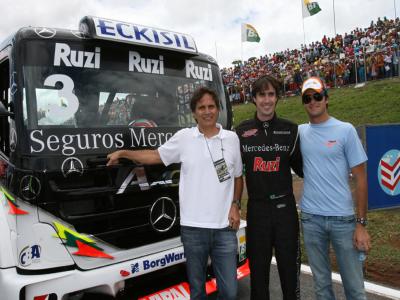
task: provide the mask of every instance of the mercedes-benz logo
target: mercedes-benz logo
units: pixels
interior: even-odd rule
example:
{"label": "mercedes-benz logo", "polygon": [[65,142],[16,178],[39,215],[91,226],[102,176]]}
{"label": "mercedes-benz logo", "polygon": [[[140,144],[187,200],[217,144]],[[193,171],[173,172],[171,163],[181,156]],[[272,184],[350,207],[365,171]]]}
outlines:
{"label": "mercedes-benz logo", "polygon": [[16,74],[18,73],[14,72],[13,72],[11,77],[10,80],[10,91],[11,95],[14,95],[17,91],[18,87],[17,89],[16,78]]}
{"label": "mercedes-benz logo", "polygon": [[10,151],[13,152],[15,151],[17,144],[17,135],[16,131],[14,127],[13,126],[10,130],[10,141],[9,143]]}
{"label": "mercedes-benz logo", "polygon": [[41,185],[40,181],[37,177],[30,175],[26,175],[21,179],[20,184],[20,195],[26,200],[32,200],[36,198],[39,194],[41,189]]}
{"label": "mercedes-benz logo", "polygon": [[84,34],[84,33],[78,30],[71,30],[71,33],[78,38],[82,39],[86,39],[87,38]]}
{"label": "mercedes-benz logo", "polygon": [[74,157],[70,157],[63,161],[61,168],[63,176],[66,177],[73,173],[77,173],[80,175],[84,174],[83,173],[83,165],[81,161],[77,158]]}
{"label": "mercedes-benz logo", "polygon": [[54,37],[56,33],[56,30],[52,28],[38,27],[34,29],[35,33],[39,36],[43,38],[47,38],[48,39]]}
{"label": "mercedes-benz logo", "polygon": [[213,63],[217,63],[216,58],[215,60],[212,56],[208,55],[205,55],[208,60]]}
{"label": "mercedes-benz logo", "polygon": [[165,232],[171,229],[175,223],[177,218],[177,208],[175,204],[171,198],[165,197],[161,197],[156,200],[153,204],[150,209],[150,224],[152,225],[153,229],[159,232]]}

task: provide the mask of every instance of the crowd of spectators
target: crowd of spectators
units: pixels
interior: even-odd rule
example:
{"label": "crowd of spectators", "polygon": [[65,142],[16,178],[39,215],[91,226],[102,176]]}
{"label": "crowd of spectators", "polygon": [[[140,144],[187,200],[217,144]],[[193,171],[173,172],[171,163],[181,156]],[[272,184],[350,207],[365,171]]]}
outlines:
{"label": "crowd of spectators", "polygon": [[258,58],[254,57],[245,62],[237,61],[233,67],[221,69],[224,84],[227,88],[231,101],[236,102],[250,101],[251,92],[250,87],[252,82],[261,75],[270,74],[280,79],[283,84],[285,96],[299,94],[303,80],[311,76],[318,76],[323,78],[329,87],[338,87],[349,84],[353,84],[376,79],[394,76],[399,76],[400,53],[399,49],[400,37],[400,19],[389,19],[385,18],[379,18],[376,22],[372,21],[368,28],[357,28],[350,32],[343,35],[338,34],[333,38],[324,36],[321,41],[317,41],[306,46],[302,44],[300,49],[286,50],[272,54],[268,54]]}

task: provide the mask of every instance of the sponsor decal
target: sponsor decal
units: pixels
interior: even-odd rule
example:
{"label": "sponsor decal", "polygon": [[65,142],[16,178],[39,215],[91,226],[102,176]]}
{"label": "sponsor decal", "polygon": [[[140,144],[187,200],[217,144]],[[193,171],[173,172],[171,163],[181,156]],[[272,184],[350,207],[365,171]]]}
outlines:
{"label": "sponsor decal", "polygon": [[114,257],[92,246],[77,240],[76,242],[78,249],[78,251],[72,253],[73,255],[89,257],[97,258],[114,259]]}
{"label": "sponsor decal", "polygon": [[[138,299],[139,300],[190,300],[190,290],[188,282],[182,282],[178,284],[152,294],[143,297]],[[244,264],[237,269],[237,279],[239,280],[249,275],[250,271],[248,262],[247,260]],[[206,290],[207,296],[217,291],[216,279],[212,278],[206,282]]]}
{"label": "sponsor decal", "polygon": [[378,177],[379,183],[383,191],[387,194],[391,196],[396,196],[400,194],[400,183],[399,185],[400,177],[400,151],[396,149],[391,149],[384,154],[381,159],[378,166]]}
{"label": "sponsor decal", "polygon": [[335,140],[332,140],[328,141],[324,144],[329,148],[330,148],[334,146],[335,144],[336,146],[337,141]]}
{"label": "sponsor decal", "polygon": [[38,27],[37,26],[34,30],[36,34],[42,38],[44,38],[48,39],[54,37],[56,34],[56,30],[52,28]]}
{"label": "sponsor decal", "polygon": [[139,300],[189,300],[190,298],[190,290],[189,285],[187,282],[183,282],[179,284],[168,288],[158,292],[145,297],[139,298]]}
{"label": "sponsor decal", "polygon": [[[44,82],[44,86],[57,87],[58,82],[62,82],[62,88],[57,91],[60,104],[53,103],[48,105],[47,114],[46,112],[45,124],[49,122],[57,124],[64,122],[71,118],[73,118],[78,109],[79,105],[79,101],[77,97],[74,92],[74,82],[69,76],[62,74],[54,74],[47,77]],[[45,121],[42,118],[38,124],[43,125],[39,123]]]}
{"label": "sponsor decal", "polygon": [[205,67],[198,66],[191,60],[186,60],[186,77],[189,78],[199,79],[208,81],[212,81],[213,80],[212,75],[211,65],[209,64]]}
{"label": "sponsor decal", "polygon": [[13,215],[25,215],[30,213],[26,211],[19,208],[19,206],[16,202],[15,198],[2,187],[1,186],[1,191],[2,191],[5,197],[8,204],[9,208],[8,214]]}
{"label": "sponsor decal", "polygon": [[31,200],[35,199],[39,194],[41,190],[41,185],[40,181],[37,177],[30,175],[26,175],[21,179],[20,184],[20,190],[19,192],[23,199],[30,201]]}
{"label": "sponsor decal", "polygon": [[[31,145],[30,150],[31,153],[36,153],[47,152],[47,151],[60,153],[63,155],[70,156],[75,154],[77,149],[82,150],[93,150],[101,148],[107,150],[116,148],[118,149],[124,147],[123,134],[121,133],[117,133],[113,134],[107,133],[102,134],[98,133],[86,134],[68,134],[58,135],[54,134],[48,135],[42,130],[33,130],[30,134]],[[143,133],[136,138],[141,142],[145,142],[146,140]]]}
{"label": "sponsor decal", "polygon": [[175,204],[171,198],[165,197],[161,197],[154,202],[150,209],[150,223],[153,229],[159,232],[166,232],[172,228],[176,221],[177,217],[177,208]]}
{"label": "sponsor decal", "polygon": [[30,246],[27,246],[23,248],[19,255],[19,264],[25,267],[31,265],[32,263],[36,263],[40,262],[41,254],[41,247],[38,245],[34,245]]}
{"label": "sponsor decal", "polygon": [[55,46],[54,62],[54,66],[61,66],[61,65],[69,67],[75,67],[100,69],[100,54],[101,48],[96,46],[94,52],[87,51],[71,50],[70,45],[63,43],[56,43]]}
{"label": "sponsor decal", "polygon": [[169,265],[176,264],[184,261],[185,260],[185,256],[183,250],[181,251],[183,252],[175,252],[167,253],[160,257],[151,259],[145,259],[139,262],[130,265],[132,274],[138,273],[142,270],[143,271],[147,271],[155,269],[159,269],[165,267]]}
{"label": "sponsor decal", "polygon": [[122,277],[126,277],[130,275],[131,273],[125,270],[121,270],[120,273],[120,274]]}
{"label": "sponsor decal", "polygon": [[54,235],[54,237],[58,237],[64,240],[67,240],[67,235],[65,234],[69,233],[71,237],[72,236],[79,239],[91,244],[96,242],[94,240],[73,230],[58,222],[54,221],[53,223],[55,227],[57,234]]}
{"label": "sponsor decal", "polygon": [[131,145],[129,146],[134,147],[138,145],[140,145],[146,147],[150,146],[152,147],[156,147],[161,145],[165,143],[168,139],[172,137],[173,133],[169,132],[147,132],[145,135],[145,129],[147,128],[142,128],[139,130],[131,128],[130,129]]}
{"label": "sponsor decal", "polygon": [[78,251],[72,253],[73,255],[89,257],[96,258],[101,258],[114,259],[114,257],[104,252],[103,253],[103,249],[97,246],[94,240],[67,227],[60,223],[53,221],[57,234],[54,235],[54,237],[61,238],[63,241],[65,246],[70,247],[78,248]]}
{"label": "sponsor decal", "polygon": [[131,265],[131,270],[132,274],[138,273],[140,271],[139,267],[139,263],[136,263]]}
{"label": "sponsor decal", "polygon": [[164,60],[162,55],[159,55],[159,59],[142,58],[140,54],[138,52],[134,51],[129,51],[129,71],[133,71],[142,73],[159,74],[164,74]]}
{"label": "sponsor decal", "polygon": [[148,180],[145,169],[144,167],[134,167],[130,172],[121,185],[118,189],[117,194],[123,194],[126,190],[128,186],[139,186],[142,191],[150,189],[156,186],[169,186],[174,187],[178,185],[179,183],[180,170],[169,171],[165,171],[161,176],[163,180],[154,181],[149,183]]}
{"label": "sponsor decal", "polygon": [[64,177],[68,177],[71,174],[76,173],[80,175],[82,175],[84,171],[83,165],[81,161],[78,158],[74,157],[70,157],[66,159],[65,159],[63,163],[62,162],[61,170]]}
{"label": "sponsor decal", "polygon": [[258,132],[258,129],[256,128],[252,129],[246,131],[242,133],[242,137],[245,137],[256,136]]}
{"label": "sponsor decal", "polygon": [[[140,189],[143,190],[147,190],[149,189],[149,185],[147,179],[146,173],[144,167],[134,167],[125,179],[118,190],[116,194],[120,194],[124,193],[128,185],[139,185]],[[135,178],[136,176],[136,180],[134,180]]]}
{"label": "sponsor decal", "polygon": [[250,270],[248,260],[244,264],[237,269],[237,279],[239,280],[249,275],[250,274]]}
{"label": "sponsor decal", "polygon": [[75,155],[78,149],[82,153],[100,153],[105,151],[109,152],[115,149],[120,149],[126,147],[134,148],[139,147],[158,147],[165,143],[168,139],[172,137],[176,130],[166,132],[163,128],[155,128],[135,127],[123,132],[112,132],[114,133],[94,131],[90,133],[82,133],[82,130],[74,130],[77,134],[70,134],[72,130],[69,130],[69,134],[61,134],[66,131],[58,130],[46,130],[38,129],[31,131],[29,135],[30,141],[30,153],[55,153],[67,156]]}
{"label": "sponsor decal", "polygon": [[278,135],[288,135],[292,132],[288,131],[273,131],[273,134]]}
{"label": "sponsor decal", "polygon": [[50,294],[42,295],[38,296],[34,296],[33,300],[57,300],[57,294],[52,293]]}
{"label": "sponsor decal", "polygon": [[264,145],[251,145],[253,146],[246,145],[242,145],[242,151],[245,152],[272,152],[270,151],[277,152],[287,152],[290,150],[290,146],[286,145],[275,144],[273,145],[268,145],[262,144]]}
{"label": "sponsor decal", "polygon": [[264,172],[278,172],[279,170],[280,158],[278,155],[275,160],[271,161],[265,161],[260,157],[254,157],[253,171],[255,172],[259,171]]}
{"label": "sponsor decal", "polygon": [[239,238],[239,262],[243,261],[247,257],[246,252],[246,239],[245,235],[241,235]]}
{"label": "sponsor decal", "polygon": [[15,202],[8,200],[8,205],[10,208],[8,212],[11,215],[27,215],[30,213],[24,210],[19,208],[19,204],[18,206]]}
{"label": "sponsor decal", "polygon": [[[124,42],[156,47],[165,48],[186,52],[197,53],[196,45],[192,37],[188,35],[164,30],[140,25],[94,17],[93,19],[97,36],[104,39],[116,40]],[[84,25],[81,29],[86,30]],[[80,23],[82,24],[87,26],[87,23]]]}

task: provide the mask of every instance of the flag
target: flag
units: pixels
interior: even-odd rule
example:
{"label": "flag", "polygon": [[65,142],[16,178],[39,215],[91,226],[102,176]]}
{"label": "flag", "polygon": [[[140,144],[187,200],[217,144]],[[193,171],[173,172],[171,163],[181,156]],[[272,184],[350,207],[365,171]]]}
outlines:
{"label": "flag", "polygon": [[242,23],[242,32],[241,34],[242,38],[242,42],[259,42],[260,40],[260,38],[256,30],[252,25],[248,24]]}
{"label": "flag", "polygon": [[321,11],[321,9],[316,1],[308,0],[301,0],[302,2],[302,8],[303,18],[304,18],[315,15],[316,14]]}

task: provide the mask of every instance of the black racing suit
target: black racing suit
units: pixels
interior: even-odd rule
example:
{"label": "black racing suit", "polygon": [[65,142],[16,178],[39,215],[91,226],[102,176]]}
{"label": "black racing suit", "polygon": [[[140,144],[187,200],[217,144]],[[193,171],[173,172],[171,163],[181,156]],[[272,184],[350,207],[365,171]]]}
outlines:
{"label": "black racing suit", "polygon": [[302,162],[297,125],[287,120],[278,118],[274,115],[271,120],[263,122],[255,118],[242,122],[236,129],[241,145],[242,158],[245,165],[246,182],[249,199],[247,209],[247,252],[249,259],[251,274],[251,299],[256,300],[270,299],[269,294],[269,283],[270,265],[274,248],[284,300],[300,299],[299,282],[300,262],[299,225],[295,199],[293,193],[291,167],[299,176],[303,177]]}

